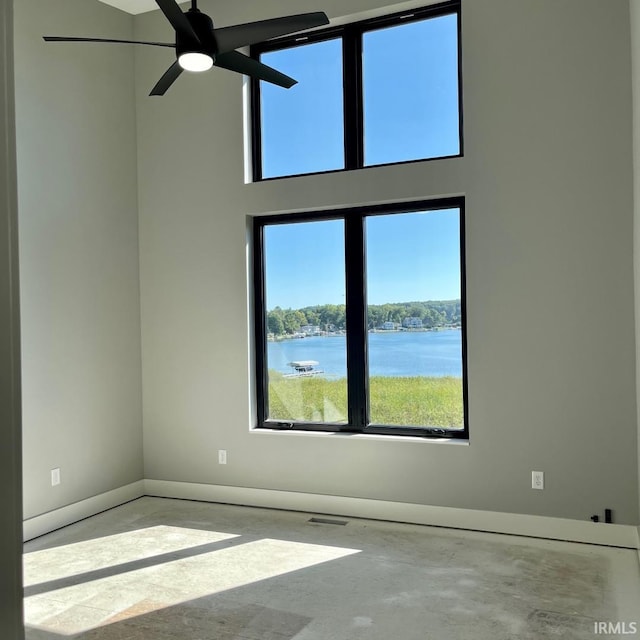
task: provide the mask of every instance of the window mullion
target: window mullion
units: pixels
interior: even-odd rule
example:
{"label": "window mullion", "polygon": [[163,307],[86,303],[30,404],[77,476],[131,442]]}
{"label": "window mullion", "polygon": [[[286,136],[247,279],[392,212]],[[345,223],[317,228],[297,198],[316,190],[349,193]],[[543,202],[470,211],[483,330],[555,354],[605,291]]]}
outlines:
{"label": "window mullion", "polygon": [[[252,145],[251,150],[252,156],[251,160],[253,177],[253,182],[262,180],[262,142],[261,119],[261,108],[260,81],[255,78],[251,80],[251,105]],[[258,59],[258,54],[253,54],[254,58]]]}
{"label": "window mullion", "polygon": [[267,348],[265,319],[266,315],[265,300],[265,275],[264,252],[264,227],[256,217],[253,227],[253,241],[254,245],[253,258],[253,268],[255,288],[254,307],[254,324],[256,351],[255,349],[257,376],[257,413],[258,425],[263,425],[268,417],[268,382],[266,350]]}
{"label": "window mullion", "polygon": [[367,394],[367,337],[365,275],[366,263],[364,233],[364,216],[360,214],[349,214],[345,220],[346,301],[347,355],[348,398],[349,414],[349,427],[356,430],[363,430],[368,423]]}
{"label": "window mullion", "polygon": [[345,170],[362,168],[364,159],[362,123],[363,119],[362,80],[362,30],[353,26],[345,28],[343,38],[343,71],[344,93],[344,125],[345,147]]}

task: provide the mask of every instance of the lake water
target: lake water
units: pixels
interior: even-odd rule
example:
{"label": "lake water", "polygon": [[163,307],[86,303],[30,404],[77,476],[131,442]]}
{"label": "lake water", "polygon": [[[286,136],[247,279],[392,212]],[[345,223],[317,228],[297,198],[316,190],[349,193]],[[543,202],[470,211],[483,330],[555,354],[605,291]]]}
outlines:
{"label": "lake water", "polygon": [[[369,371],[371,376],[449,376],[462,377],[462,362],[461,329],[441,330],[443,331],[369,333]],[[331,377],[346,377],[346,336],[325,336],[294,339],[268,343],[268,367],[283,373],[291,373],[292,369],[286,364],[292,361],[301,360],[318,360],[318,367]]]}

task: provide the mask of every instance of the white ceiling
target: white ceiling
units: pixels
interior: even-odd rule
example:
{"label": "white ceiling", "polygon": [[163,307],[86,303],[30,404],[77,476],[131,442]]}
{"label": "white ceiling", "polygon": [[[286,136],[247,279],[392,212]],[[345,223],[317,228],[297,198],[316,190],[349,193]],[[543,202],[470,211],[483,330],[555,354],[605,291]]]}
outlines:
{"label": "white ceiling", "polygon": [[[154,0],[100,0],[101,2],[122,10],[131,14],[135,15],[153,10],[158,9],[158,6]],[[184,4],[188,0],[178,0],[179,3]]]}

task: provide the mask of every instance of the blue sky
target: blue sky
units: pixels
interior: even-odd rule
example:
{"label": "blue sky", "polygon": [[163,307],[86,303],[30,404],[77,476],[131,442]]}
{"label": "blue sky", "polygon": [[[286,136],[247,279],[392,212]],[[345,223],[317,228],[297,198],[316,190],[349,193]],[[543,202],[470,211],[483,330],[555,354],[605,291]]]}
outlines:
{"label": "blue sky", "polygon": [[457,38],[457,17],[452,15],[369,32],[363,37],[363,59],[365,164],[369,165],[459,154],[458,117]]}
{"label": "blue sky", "polygon": [[[369,304],[382,304],[389,302],[456,299],[460,297],[459,209],[448,209],[408,214],[397,214],[368,217],[366,222],[367,252],[367,287]],[[326,304],[343,304],[345,300],[344,261],[344,226],[341,220],[320,221],[269,226],[265,230],[266,280],[266,306],[270,310],[277,306],[284,308],[297,308]]]}
{"label": "blue sky", "polygon": [[[363,39],[363,60],[365,165],[377,164],[422,158],[459,154],[458,117],[458,81],[457,16],[450,15],[367,32]],[[261,82],[262,114],[263,178],[344,168],[344,153],[342,73],[342,47],[340,38],[262,54],[261,60],[298,80],[298,84],[288,90]]]}
{"label": "blue sky", "polygon": [[[456,16],[446,16],[365,33],[363,43],[365,165],[459,154]],[[290,91],[262,82],[263,177],[339,169],[344,167],[343,149],[342,42],[337,39],[264,54],[260,59],[300,81]],[[460,298],[459,263],[459,214],[457,210],[367,218],[368,294],[369,304]],[[330,303],[341,304],[345,300],[343,222],[324,221],[312,223],[268,227],[265,234],[267,307],[297,308]]]}

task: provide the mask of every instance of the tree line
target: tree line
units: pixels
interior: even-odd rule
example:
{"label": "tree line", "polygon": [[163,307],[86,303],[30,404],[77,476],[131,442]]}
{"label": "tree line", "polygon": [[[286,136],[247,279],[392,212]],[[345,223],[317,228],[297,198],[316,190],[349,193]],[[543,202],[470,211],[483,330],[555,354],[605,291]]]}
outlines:
{"label": "tree line", "polygon": [[[368,306],[368,329],[379,329],[388,321],[401,326],[405,318],[419,318],[424,328],[431,329],[461,326],[462,321],[461,300],[391,303]],[[300,332],[301,326],[317,326],[322,331],[340,331],[346,328],[346,309],[344,304],[327,304],[296,309],[284,309],[277,307],[267,312],[267,332],[276,335],[292,335]]]}

